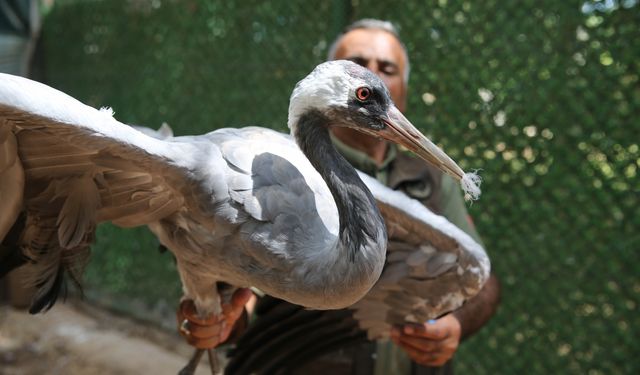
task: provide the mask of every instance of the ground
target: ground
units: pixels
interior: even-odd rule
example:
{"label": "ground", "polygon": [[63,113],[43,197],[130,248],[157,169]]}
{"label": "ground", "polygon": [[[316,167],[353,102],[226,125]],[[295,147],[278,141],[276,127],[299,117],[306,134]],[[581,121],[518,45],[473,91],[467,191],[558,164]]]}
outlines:
{"label": "ground", "polygon": [[[47,314],[32,315],[5,305],[0,305],[0,375],[21,375],[62,374],[67,375],[176,374],[187,362],[193,350],[185,344],[177,334],[131,320],[90,306],[86,302],[73,302],[57,303]],[[196,374],[210,374],[205,358]]]}

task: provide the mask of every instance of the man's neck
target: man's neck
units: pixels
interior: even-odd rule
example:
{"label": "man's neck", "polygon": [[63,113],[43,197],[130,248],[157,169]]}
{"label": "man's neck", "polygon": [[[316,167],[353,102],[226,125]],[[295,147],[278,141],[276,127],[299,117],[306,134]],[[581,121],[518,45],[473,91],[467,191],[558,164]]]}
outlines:
{"label": "man's neck", "polygon": [[334,127],[332,130],[334,136],[346,145],[365,153],[366,154],[379,165],[381,165],[385,159],[387,153],[388,147],[387,141],[367,135],[352,129],[341,127]]}

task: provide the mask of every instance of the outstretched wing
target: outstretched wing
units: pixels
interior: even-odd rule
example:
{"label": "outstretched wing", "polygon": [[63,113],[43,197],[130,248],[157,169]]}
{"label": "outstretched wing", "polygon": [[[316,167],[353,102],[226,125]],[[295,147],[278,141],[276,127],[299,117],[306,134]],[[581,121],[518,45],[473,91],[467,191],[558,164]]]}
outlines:
{"label": "outstretched wing", "polygon": [[367,331],[370,339],[387,338],[392,324],[423,323],[460,307],[464,302],[478,293],[489,277],[490,269],[490,262],[483,248],[467,234],[444,218],[431,212],[418,201],[408,198],[405,194],[390,189],[369,176],[361,173],[361,177],[375,197],[387,227],[389,240],[385,267],[379,280],[364,298],[351,307],[355,310],[354,315],[361,328]]}
{"label": "outstretched wing", "polygon": [[256,312],[257,318],[229,354],[231,358],[227,368],[229,374],[249,374],[286,373],[303,369],[306,363],[324,356],[332,356],[338,352],[348,353],[368,340],[387,338],[392,325],[413,322],[424,322],[458,308],[481,289],[490,274],[490,264],[484,249],[469,236],[442,217],[434,214],[420,203],[397,191],[393,191],[367,175],[360,173],[361,178],[373,193],[386,223],[389,239],[386,265],[379,280],[364,298],[346,310],[313,311],[267,296],[259,301]]}
{"label": "outstretched wing", "polygon": [[7,266],[0,270],[0,276],[27,258],[37,264],[37,284],[39,288],[30,311],[35,312],[48,308],[54,303],[65,272],[76,282],[87,259],[97,223],[108,220],[125,227],[143,225],[163,219],[181,210],[187,210],[196,215],[201,213],[197,197],[227,190],[213,187],[206,192],[191,171],[207,161],[215,149],[211,144],[155,139],[115,120],[110,110],[95,110],[52,88],[23,78],[0,74],[0,240],[0,263]]}

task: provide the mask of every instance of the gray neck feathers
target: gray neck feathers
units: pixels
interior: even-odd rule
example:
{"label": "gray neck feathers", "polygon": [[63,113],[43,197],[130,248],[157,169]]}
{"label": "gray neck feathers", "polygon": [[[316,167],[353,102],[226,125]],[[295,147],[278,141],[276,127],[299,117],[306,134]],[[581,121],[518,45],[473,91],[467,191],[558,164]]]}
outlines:
{"label": "gray neck feathers", "polygon": [[358,176],[355,170],[336,150],[331,142],[328,127],[328,119],[320,111],[312,110],[303,114],[299,119],[294,136],[302,151],[322,177],[330,190],[336,203],[339,216],[340,225],[339,230],[341,243],[348,252],[349,260],[354,261],[357,254],[366,243],[376,240],[384,223],[373,196]]}

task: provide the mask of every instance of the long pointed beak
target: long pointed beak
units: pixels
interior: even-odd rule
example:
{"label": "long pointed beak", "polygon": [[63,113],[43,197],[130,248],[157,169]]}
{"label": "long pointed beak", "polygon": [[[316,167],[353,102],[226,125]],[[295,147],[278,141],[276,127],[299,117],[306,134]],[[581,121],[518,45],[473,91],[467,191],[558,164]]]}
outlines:
{"label": "long pointed beak", "polygon": [[393,104],[382,119],[387,125],[383,130],[376,132],[376,134],[392,142],[402,145],[420,157],[456,179],[456,180],[461,181],[465,175],[464,171],[444,152],[420,132],[415,127]]}

